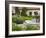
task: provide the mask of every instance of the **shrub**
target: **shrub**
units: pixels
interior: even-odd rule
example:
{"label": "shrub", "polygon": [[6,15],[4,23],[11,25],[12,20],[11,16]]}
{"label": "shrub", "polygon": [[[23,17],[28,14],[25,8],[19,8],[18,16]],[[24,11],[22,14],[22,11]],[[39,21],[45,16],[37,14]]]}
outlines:
{"label": "shrub", "polygon": [[27,16],[26,12],[27,10],[27,8],[23,7],[22,9],[21,16]]}
{"label": "shrub", "polygon": [[16,23],[14,22],[16,22],[16,17],[14,16],[12,16],[12,22]]}
{"label": "shrub", "polygon": [[25,30],[39,30],[40,28],[40,26],[38,25],[27,25],[27,29]]}
{"label": "shrub", "polygon": [[12,31],[15,31],[15,27],[16,27],[14,22],[13,24],[12,22]]}

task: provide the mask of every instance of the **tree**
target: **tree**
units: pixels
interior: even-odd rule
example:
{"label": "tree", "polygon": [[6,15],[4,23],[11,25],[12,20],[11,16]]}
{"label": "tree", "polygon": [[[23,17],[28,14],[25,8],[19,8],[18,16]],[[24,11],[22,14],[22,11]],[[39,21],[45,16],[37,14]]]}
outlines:
{"label": "tree", "polygon": [[27,10],[27,8],[23,7],[22,9],[21,16],[27,16],[26,12]]}
{"label": "tree", "polygon": [[15,11],[16,13],[14,14],[20,15],[20,11],[19,11],[18,7],[15,7]]}

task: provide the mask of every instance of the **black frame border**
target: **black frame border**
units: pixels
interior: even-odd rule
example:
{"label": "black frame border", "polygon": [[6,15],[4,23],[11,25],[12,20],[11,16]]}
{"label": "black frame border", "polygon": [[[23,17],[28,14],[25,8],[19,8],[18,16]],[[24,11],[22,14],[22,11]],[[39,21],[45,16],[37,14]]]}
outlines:
{"label": "black frame border", "polygon": [[[45,3],[39,2],[30,2],[18,1],[5,1],[5,37],[17,37],[29,36],[34,36],[45,35]],[[9,11],[8,7],[9,9],[9,4],[16,4],[17,3],[21,3],[30,4],[34,4],[43,5],[43,33],[32,34],[28,34],[18,35],[9,35],[11,36],[7,35],[9,34],[8,26],[9,26],[8,22],[9,22],[8,18],[9,20],[9,16],[8,9]]]}

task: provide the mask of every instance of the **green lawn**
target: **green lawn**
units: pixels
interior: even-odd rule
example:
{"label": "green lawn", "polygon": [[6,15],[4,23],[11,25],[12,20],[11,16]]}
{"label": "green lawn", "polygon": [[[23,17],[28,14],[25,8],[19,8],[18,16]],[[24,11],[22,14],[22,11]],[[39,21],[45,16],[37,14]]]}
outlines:
{"label": "green lawn", "polygon": [[18,16],[20,17],[16,16],[12,16],[12,31],[17,31],[28,30],[39,30],[40,28],[40,26],[39,25],[35,25],[31,24],[33,25],[29,24],[26,25],[22,24],[16,24],[16,20],[23,20],[21,21],[29,20],[33,19],[35,17],[36,18],[38,16]]}
{"label": "green lawn", "polygon": [[29,24],[26,25],[22,24],[17,24],[13,23],[12,26],[12,31],[17,31],[28,30],[39,30],[40,28],[40,26],[39,25],[35,25],[31,24],[33,25]]}
{"label": "green lawn", "polygon": [[31,20],[31,19],[39,17],[40,16],[18,16],[20,17],[16,16],[12,16],[12,22],[15,22],[17,20],[24,20],[22,21],[27,20]]}

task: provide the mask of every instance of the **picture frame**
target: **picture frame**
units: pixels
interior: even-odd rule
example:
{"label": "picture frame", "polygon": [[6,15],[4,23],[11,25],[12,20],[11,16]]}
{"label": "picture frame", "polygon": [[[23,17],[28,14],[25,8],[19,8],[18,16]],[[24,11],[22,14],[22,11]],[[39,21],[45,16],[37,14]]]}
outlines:
{"label": "picture frame", "polygon": [[[5,1],[5,37],[38,36],[38,35],[45,35],[45,3],[42,3],[42,2]],[[38,12],[40,11],[40,15],[38,15],[38,16],[41,16],[39,17],[40,18],[39,25],[40,25],[39,29],[37,29],[37,31],[33,31],[28,29],[29,31],[27,31],[27,30],[25,31],[25,29],[21,31],[20,30],[18,31],[18,29],[14,31],[14,29],[13,30],[11,30],[12,29],[12,27],[14,28],[11,23],[14,23],[12,22],[13,20],[10,19],[13,18],[14,15],[14,13],[11,12],[15,12],[14,10],[17,9],[18,12],[18,9],[22,9],[23,7],[28,9],[31,10],[31,12],[29,13],[29,11],[25,13],[28,13],[27,16],[25,17],[25,16],[24,17],[25,17],[24,21],[26,19],[27,20],[26,17],[30,16],[31,17],[30,15],[31,15],[32,10],[34,11],[34,10],[36,10],[35,12],[37,12],[37,10],[40,10]],[[18,19],[18,22],[14,22],[19,25],[20,23]],[[31,21],[28,20],[28,21],[26,21],[27,23],[29,22],[32,23]],[[36,14],[34,13],[36,15],[35,17],[37,17],[37,13]],[[33,26],[32,28],[36,29]],[[36,8],[36,7],[40,7],[40,8]],[[13,8],[13,11],[11,10]],[[21,17],[20,19],[22,18],[22,16]],[[35,21],[33,23],[35,23]],[[22,25],[22,27],[24,26]],[[12,31],[14,31],[13,33]],[[34,16],[31,16],[34,17]],[[36,24],[34,25],[35,26]],[[16,8],[14,9],[14,8]],[[20,14],[20,15],[22,15]],[[32,15],[34,15],[32,14]],[[22,24],[22,22],[21,23]],[[18,28],[20,28],[18,27]],[[15,13],[16,14],[16,13]],[[38,13],[39,14],[39,13]],[[26,15],[26,14],[25,14]],[[12,16],[12,17],[11,16]],[[18,17],[19,18],[19,17]],[[28,18],[29,19],[29,18]],[[33,19],[34,20],[34,19]],[[24,25],[25,26],[25,25]],[[39,29],[40,29],[40,30]],[[39,31],[38,31],[39,30]],[[15,32],[16,31],[16,32]]]}

